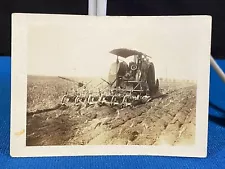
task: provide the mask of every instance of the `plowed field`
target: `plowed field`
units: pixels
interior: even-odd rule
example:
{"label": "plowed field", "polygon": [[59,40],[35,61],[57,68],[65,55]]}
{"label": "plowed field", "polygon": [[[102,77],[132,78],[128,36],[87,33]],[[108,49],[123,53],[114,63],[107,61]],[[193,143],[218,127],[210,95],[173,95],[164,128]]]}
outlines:
{"label": "plowed field", "polygon": [[166,97],[155,99],[149,103],[132,108],[126,108],[119,110],[104,106],[102,107],[90,107],[77,111],[75,107],[72,106],[64,110],[57,109],[57,110],[48,111],[37,114],[29,114],[32,109],[52,107],[58,103],[62,95],[61,91],[72,87],[67,84],[57,82],[57,85],[52,79],[48,80],[32,80],[28,81],[28,101],[27,124],[27,128],[26,132],[27,136],[27,146],[54,145],[110,145],[114,144],[121,145],[159,145],[163,144],[176,145],[189,145],[194,144],[195,138],[196,99],[196,85],[191,83],[183,82],[161,82],[160,87],[162,93],[169,93]]}

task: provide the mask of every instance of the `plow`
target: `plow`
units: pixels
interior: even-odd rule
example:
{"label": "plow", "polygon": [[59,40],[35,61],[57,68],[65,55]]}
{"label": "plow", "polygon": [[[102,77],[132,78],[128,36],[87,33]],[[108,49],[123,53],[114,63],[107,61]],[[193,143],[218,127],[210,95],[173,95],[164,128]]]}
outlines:
{"label": "plow", "polygon": [[[80,107],[96,106],[100,106],[107,105],[113,107],[125,108],[126,107],[133,107],[137,105],[146,103],[157,97],[161,97],[163,94],[159,92],[159,80],[155,76],[155,68],[153,62],[150,61],[151,57],[143,53],[136,50],[132,50],[124,48],[115,49],[109,52],[116,56],[116,61],[111,64],[108,75],[108,79],[102,79],[101,78],[102,82],[96,86],[94,90],[89,89],[88,86],[90,82],[86,84],[79,82],[77,86],[76,91],[72,94],[66,94],[62,97],[61,101],[61,105],[66,106],[70,104]],[[118,58],[120,57],[125,58],[133,57],[132,61],[128,63]],[[104,87],[98,87],[104,83]],[[66,80],[71,80],[69,79],[63,78]]]}

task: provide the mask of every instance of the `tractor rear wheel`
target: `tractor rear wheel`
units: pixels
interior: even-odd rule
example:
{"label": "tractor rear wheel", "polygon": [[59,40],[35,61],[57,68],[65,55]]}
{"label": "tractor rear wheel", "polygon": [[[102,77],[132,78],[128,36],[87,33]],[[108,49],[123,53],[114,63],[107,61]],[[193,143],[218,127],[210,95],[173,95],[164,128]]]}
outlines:
{"label": "tractor rear wheel", "polygon": [[155,71],[154,64],[151,62],[148,68],[147,77],[147,81],[150,94],[150,95],[154,93],[155,91],[156,84],[155,81]]}

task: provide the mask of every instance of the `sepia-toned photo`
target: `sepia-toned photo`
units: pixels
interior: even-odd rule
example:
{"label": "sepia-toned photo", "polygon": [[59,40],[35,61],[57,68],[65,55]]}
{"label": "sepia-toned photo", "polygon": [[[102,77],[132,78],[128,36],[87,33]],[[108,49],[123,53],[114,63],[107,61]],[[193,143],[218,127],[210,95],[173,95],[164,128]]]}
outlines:
{"label": "sepia-toned photo", "polygon": [[[21,20],[27,25],[26,34],[23,38],[26,43],[26,62],[26,75],[23,74],[26,99],[24,98],[25,121],[24,135],[26,147],[55,146],[121,146],[147,146],[156,148],[166,146],[171,148],[176,147],[184,147],[188,150],[199,144],[199,136],[198,125],[202,130],[202,144],[206,144],[207,130],[207,112],[203,112],[207,106],[207,96],[209,68],[210,32],[210,18],[206,17],[179,17],[129,17],[104,17],[49,15],[43,16],[33,15],[22,15]],[[204,58],[205,67],[201,68],[199,60]],[[201,99],[203,108],[198,108],[197,104]],[[206,149],[201,149],[200,154],[205,154]],[[196,117],[203,119],[203,124],[197,124],[202,120]],[[19,43],[15,48],[19,52]],[[19,22],[17,28],[22,30]],[[158,153],[170,155],[168,151],[165,153]],[[19,36],[18,32],[14,37]]]}

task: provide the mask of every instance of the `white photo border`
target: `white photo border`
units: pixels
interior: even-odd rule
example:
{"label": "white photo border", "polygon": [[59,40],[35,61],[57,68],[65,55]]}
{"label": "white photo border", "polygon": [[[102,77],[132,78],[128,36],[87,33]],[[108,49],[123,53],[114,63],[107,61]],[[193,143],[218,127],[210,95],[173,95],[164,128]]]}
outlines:
{"label": "white photo border", "polygon": [[[75,22],[81,18],[85,21],[95,16],[85,16],[63,15],[37,14],[12,14],[12,39],[11,84],[11,113],[10,146],[10,155],[13,157],[22,157],[67,156],[80,156],[111,155],[143,155],[166,156],[195,157],[207,157],[208,120],[209,85],[211,42],[211,26],[212,20],[211,16],[195,15],[197,16],[167,16],[166,18],[174,18],[178,17],[183,19],[188,18],[197,21],[206,33],[206,39],[205,44],[201,44],[207,49],[196,58],[196,64],[198,64],[197,98],[196,113],[196,141],[194,146],[150,146],[118,145],[90,146],[76,146],[78,145],[70,146],[26,146],[26,114],[27,92],[27,62],[28,58],[27,54],[28,48],[27,37],[29,25],[33,23],[41,24],[48,23],[49,21],[57,23],[62,22],[62,24],[71,24],[71,21]],[[127,17],[111,17],[112,21],[115,18],[120,19],[124,19]],[[153,16],[149,18],[158,17],[166,17],[164,16]],[[108,18],[110,16],[102,16]],[[133,18],[139,18],[138,16]]]}

